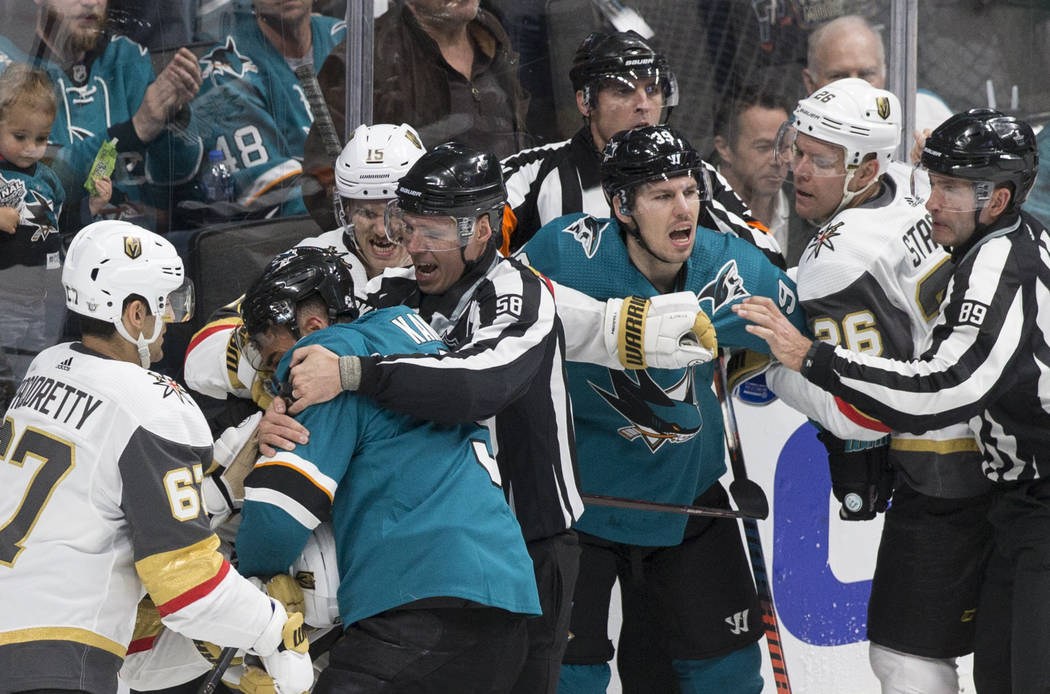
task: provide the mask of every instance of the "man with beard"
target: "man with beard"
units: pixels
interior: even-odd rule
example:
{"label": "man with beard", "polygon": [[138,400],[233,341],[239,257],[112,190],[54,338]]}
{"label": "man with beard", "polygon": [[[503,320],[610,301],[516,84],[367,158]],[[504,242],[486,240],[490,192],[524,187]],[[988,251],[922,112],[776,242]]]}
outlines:
{"label": "man with beard", "polygon": [[13,62],[34,62],[47,71],[55,85],[60,104],[49,142],[61,147],[53,166],[63,182],[67,197],[62,231],[73,233],[87,215],[78,202],[88,199],[83,184],[98,150],[106,140],[114,141],[119,156],[114,175],[113,202],[159,202],[144,188],[146,155],[165,155],[149,165],[152,180],[168,180],[163,168],[173,155],[184,165],[200,154],[197,149],[171,134],[168,127],[177,113],[179,122],[188,117],[181,111],[197,93],[202,78],[195,58],[187,49],[179,49],[162,72],[156,76],[146,49],[125,37],[111,32],[107,20],[107,0],[38,0],[39,10],[31,55],[26,55],[8,39],[0,36],[0,69]]}

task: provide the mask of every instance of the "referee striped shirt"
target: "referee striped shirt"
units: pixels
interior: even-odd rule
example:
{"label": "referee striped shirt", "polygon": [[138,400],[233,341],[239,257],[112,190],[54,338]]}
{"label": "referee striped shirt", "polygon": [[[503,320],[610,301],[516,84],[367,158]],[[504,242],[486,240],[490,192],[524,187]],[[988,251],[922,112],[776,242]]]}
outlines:
{"label": "referee striped shirt", "polygon": [[516,515],[526,541],[549,537],[569,528],[584,510],[579,488],[573,422],[564,364],[565,339],[551,289],[537,274],[516,260],[500,257],[491,243],[481,258],[443,295],[421,295],[412,268],[390,269],[369,284],[370,302],[379,307],[404,304],[415,308],[451,348],[445,355],[416,355],[362,358],[360,393],[372,397],[388,409],[439,422],[454,423],[483,420],[490,430],[505,494]]}
{"label": "referee striped shirt", "polygon": [[[583,212],[600,219],[612,216],[601,186],[600,171],[601,154],[595,147],[589,127],[585,125],[569,140],[522,151],[503,160],[502,164],[513,228],[509,242],[511,254],[522,247],[543,225],[563,215]],[[754,244],[777,266],[783,269],[785,265],[779,247],[773,237],[757,224],[749,209],[712,165],[703,162],[712,189],[710,199],[701,206],[698,224],[708,228],[736,235]]]}
{"label": "referee striped shirt", "polygon": [[1050,475],[1050,247],[1050,235],[1043,224],[1023,211],[1001,218],[980,238],[952,251],[957,265],[947,291],[947,302],[931,336],[932,344],[918,361],[897,361],[856,353],[824,343],[816,343],[803,360],[802,373],[808,379],[897,430],[918,433],[954,422],[968,421],[984,454],[984,473],[994,481],[1028,480]]}

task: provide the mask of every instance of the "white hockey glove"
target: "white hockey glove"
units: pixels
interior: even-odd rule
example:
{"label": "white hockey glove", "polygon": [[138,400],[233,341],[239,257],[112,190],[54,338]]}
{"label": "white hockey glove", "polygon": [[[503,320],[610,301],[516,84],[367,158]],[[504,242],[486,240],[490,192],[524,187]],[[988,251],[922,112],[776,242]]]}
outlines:
{"label": "white hockey glove", "polygon": [[[267,673],[273,681],[275,694],[299,694],[310,689],[313,684],[313,667],[308,651],[309,645],[304,626],[302,614],[298,612],[288,616],[280,601],[270,598],[273,611],[270,621],[250,651],[260,657]],[[245,683],[243,676],[241,682],[242,688]]]}
{"label": "white hockey glove", "polygon": [[699,307],[697,296],[692,292],[686,291],[655,296],[650,299],[631,296],[624,299],[610,299],[606,303],[603,331],[606,348],[610,354],[615,355],[626,369],[658,368],[677,369],[708,362],[717,355],[717,337],[709,318]]}

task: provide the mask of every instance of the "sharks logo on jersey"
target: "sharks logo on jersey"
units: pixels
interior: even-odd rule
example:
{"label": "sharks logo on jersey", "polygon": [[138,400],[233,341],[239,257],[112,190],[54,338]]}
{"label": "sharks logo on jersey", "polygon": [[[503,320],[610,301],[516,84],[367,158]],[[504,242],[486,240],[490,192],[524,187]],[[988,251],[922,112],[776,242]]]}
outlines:
{"label": "sharks logo on jersey", "polygon": [[608,227],[609,223],[588,215],[580,218],[561,231],[571,234],[576,241],[580,243],[587,258],[593,258],[600,244],[602,232]]}
{"label": "sharks logo on jersey", "polygon": [[27,229],[31,234],[31,242],[45,241],[50,235],[58,232],[54,219],[55,212],[49,200],[34,189],[28,189],[24,180],[16,178],[9,179],[0,175],[0,206],[10,207],[19,211],[20,216],[19,227]]}
{"label": "sharks logo on jersey", "polygon": [[24,226],[32,229],[31,242],[44,241],[49,235],[58,233],[58,229],[53,222],[53,215],[57,212],[52,209],[50,201],[35,190],[30,190],[28,199],[23,209],[19,226]]}
{"label": "sharks logo on jersey", "polygon": [[736,260],[734,259],[721,266],[714,280],[705,285],[698,296],[700,302],[709,301],[712,307],[703,309],[709,316],[713,316],[718,310],[724,306],[745,298],[751,295],[744,285],[744,281],[739,272]]}
{"label": "sharks logo on jersey", "polygon": [[228,36],[224,45],[217,47],[201,58],[200,63],[202,67],[202,78],[206,79],[214,75],[228,75],[242,80],[248,72],[259,72],[257,65],[246,55],[240,53],[237,49],[236,42],[232,36]]}
{"label": "sharks logo on jersey", "polygon": [[645,370],[629,371],[609,370],[613,392],[607,391],[592,382],[588,383],[613,409],[630,422],[630,426],[618,428],[618,433],[630,441],[640,438],[653,454],[667,443],[682,443],[693,438],[702,429],[702,418],[696,401],[691,370],[687,370],[681,380],[666,389],[661,388]]}

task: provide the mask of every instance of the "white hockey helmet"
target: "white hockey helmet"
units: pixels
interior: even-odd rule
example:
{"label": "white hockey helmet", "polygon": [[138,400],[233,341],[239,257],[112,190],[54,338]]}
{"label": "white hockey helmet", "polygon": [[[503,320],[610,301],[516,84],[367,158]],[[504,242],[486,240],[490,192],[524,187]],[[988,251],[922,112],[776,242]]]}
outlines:
{"label": "white hockey helmet", "polygon": [[290,572],[302,590],[305,604],[304,621],[310,626],[317,628],[326,628],[339,623],[340,619],[337,595],[340,582],[333,529],[330,521],[319,524],[307,541],[302,553],[290,568]]}
{"label": "white hockey helmet", "polygon": [[[845,150],[845,164],[848,172],[860,165],[866,155],[876,154],[880,174],[886,172],[900,141],[902,111],[898,99],[892,92],[877,88],[860,78],[845,78],[830,83],[799,102],[793,113],[793,127],[798,132],[841,147]],[[780,146],[776,151],[784,151]]]}
{"label": "white hockey helmet", "polygon": [[[170,242],[161,236],[126,221],[106,220],[90,224],[79,231],[71,242],[63,268],[62,279],[68,309],[78,314],[113,324],[120,335],[138,347],[143,367],[149,367],[148,345],[158,338],[163,322],[184,322],[192,318],[194,303],[193,284],[185,275],[183,262]],[[124,300],[131,295],[141,296],[146,302],[152,314],[159,317],[152,339],[130,337],[122,321]]]}
{"label": "white hockey helmet", "polygon": [[389,199],[395,197],[397,182],[426,151],[417,132],[409,125],[378,124],[370,126],[361,124],[353,133],[337,159],[335,165],[336,190],[340,196],[353,199]]}

